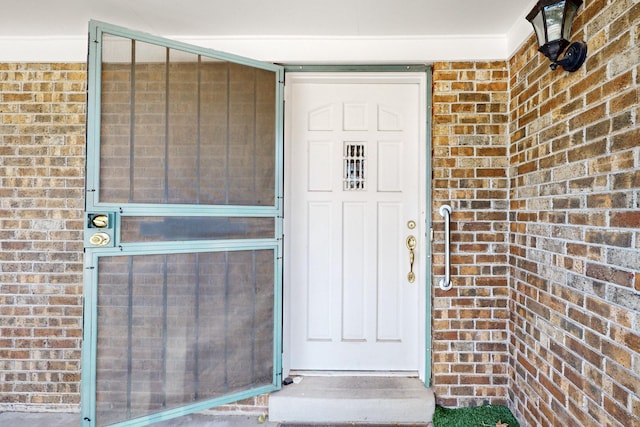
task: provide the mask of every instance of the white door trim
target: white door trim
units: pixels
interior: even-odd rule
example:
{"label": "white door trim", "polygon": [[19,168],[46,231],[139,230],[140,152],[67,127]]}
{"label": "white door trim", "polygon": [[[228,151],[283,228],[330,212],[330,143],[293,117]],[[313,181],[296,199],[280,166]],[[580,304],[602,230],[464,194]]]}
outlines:
{"label": "white door trim", "polygon": [[[419,174],[419,203],[420,215],[419,220],[422,226],[423,233],[417,236],[418,242],[418,254],[422,254],[422,260],[418,277],[423,277],[419,292],[420,305],[418,313],[418,346],[419,350],[418,361],[418,374],[421,380],[426,381],[427,345],[428,347],[426,330],[427,320],[427,290],[430,274],[427,270],[429,263],[427,257],[429,253],[427,249],[429,232],[427,214],[427,149],[430,145],[427,140],[427,76],[425,72],[306,72],[299,73],[289,72],[285,74],[289,82],[293,77],[299,81],[312,82],[337,82],[341,79],[357,77],[365,79],[367,83],[404,82],[420,85],[420,115]],[[283,376],[288,376],[290,372],[291,330],[291,266],[289,262],[290,257],[288,239],[292,232],[290,226],[291,222],[286,220],[291,216],[291,204],[287,202],[292,196],[291,179],[292,166],[286,153],[291,151],[291,111],[285,106],[284,132],[285,136],[284,194],[285,198],[284,209],[284,247],[283,278],[284,282],[283,297]],[[285,85],[285,104],[292,85]]]}

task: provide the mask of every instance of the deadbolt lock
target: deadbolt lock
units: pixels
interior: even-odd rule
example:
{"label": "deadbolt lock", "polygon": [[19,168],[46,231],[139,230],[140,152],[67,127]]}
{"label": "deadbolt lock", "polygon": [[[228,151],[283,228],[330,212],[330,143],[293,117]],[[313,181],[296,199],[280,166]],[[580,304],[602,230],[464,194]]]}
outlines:
{"label": "deadbolt lock", "polygon": [[115,240],[115,230],[117,226],[116,215],[114,212],[87,212],[85,218],[85,227],[84,232],[85,238],[84,242],[86,248],[97,247],[103,248],[114,246]]}
{"label": "deadbolt lock", "polygon": [[99,228],[101,229],[106,228],[110,228],[110,219],[108,214],[89,214],[89,228]]}
{"label": "deadbolt lock", "polygon": [[92,217],[91,220],[92,225],[97,228],[105,228],[109,226],[108,216],[103,214],[99,214]]}

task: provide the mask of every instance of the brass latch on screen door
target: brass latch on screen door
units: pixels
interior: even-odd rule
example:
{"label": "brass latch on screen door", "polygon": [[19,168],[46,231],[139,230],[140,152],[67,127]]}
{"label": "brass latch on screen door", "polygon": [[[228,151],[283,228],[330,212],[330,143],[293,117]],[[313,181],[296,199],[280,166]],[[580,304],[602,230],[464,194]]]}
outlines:
{"label": "brass latch on screen door", "polygon": [[86,212],[85,233],[85,248],[110,247],[114,246],[115,213],[111,212],[104,212],[96,213]]}
{"label": "brass latch on screen door", "polygon": [[411,235],[406,238],[406,245],[409,250],[410,271],[407,276],[408,283],[413,283],[415,280],[415,273],[413,272],[413,268],[415,259],[415,255],[414,250],[416,246],[416,238]]}

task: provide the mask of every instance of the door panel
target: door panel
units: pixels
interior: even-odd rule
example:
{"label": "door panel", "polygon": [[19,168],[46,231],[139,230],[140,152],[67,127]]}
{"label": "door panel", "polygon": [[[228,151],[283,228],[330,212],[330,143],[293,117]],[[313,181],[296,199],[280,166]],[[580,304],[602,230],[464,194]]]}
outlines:
{"label": "door panel", "polygon": [[[414,259],[415,282],[409,282],[410,258],[406,240],[410,234],[419,237],[424,231],[420,225],[419,162],[421,126],[421,94],[424,88],[415,77],[361,74],[323,76],[306,73],[288,78],[288,145],[291,173],[291,208],[289,212],[291,253],[291,368],[305,370],[376,370],[419,371],[419,299],[422,267],[418,255]],[[408,221],[416,221],[417,229],[407,228]]]}
{"label": "door panel", "polygon": [[403,289],[398,284],[398,271],[402,272],[407,269],[405,249],[398,245],[398,241],[403,241],[405,237],[403,231],[396,227],[387,227],[386,224],[398,224],[402,222],[404,210],[401,203],[394,203],[384,202],[378,204],[378,250],[377,259],[383,261],[378,263],[377,267],[378,271],[377,306],[377,339],[382,342],[401,341],[403,329],[402,315],[403,305]]}
{"label": "door panel", "polygon": [[279,389],[281,381],[280,313],[282,237],[282,68],[199,48],[92,21],[90,49],[87,156],[87,184],[85,242],[85,322],[84,326],[82,412],[83,425],[144,425]]}

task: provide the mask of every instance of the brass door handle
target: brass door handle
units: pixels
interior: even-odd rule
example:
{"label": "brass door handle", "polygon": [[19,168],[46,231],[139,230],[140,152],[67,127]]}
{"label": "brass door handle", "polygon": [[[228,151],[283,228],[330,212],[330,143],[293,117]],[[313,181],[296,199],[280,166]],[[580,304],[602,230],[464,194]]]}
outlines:
{"label": "brass door handle", "polygon": [[415,259],[415,255],[414,250],[417,243],[415,237],[410,235],[406,240],[406,245],[409,250],[410,271],[407,276],[408,283],[413,283],[415,280],[415,273],[413,272],[413,268]]}

